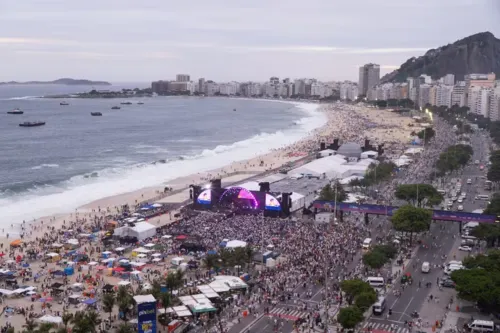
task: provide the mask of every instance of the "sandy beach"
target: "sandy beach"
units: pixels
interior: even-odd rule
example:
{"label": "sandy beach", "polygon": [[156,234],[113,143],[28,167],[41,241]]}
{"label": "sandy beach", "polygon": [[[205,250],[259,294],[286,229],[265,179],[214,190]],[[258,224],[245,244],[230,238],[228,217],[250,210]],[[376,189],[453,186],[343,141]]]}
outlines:
{"label": "sandy beach", "polygon": [[[41,217],[33,221],[26,221],[20,233],[24,233],[24,242],[42,238],[47,234],[66,228],[77,220],[79,225],[83,226],[97,217],[101,218],[117,212],[119,208],[126,204],[132,207],[141,202],[179,204],[189,199],[189,184],[206,184],[210,179],[222,178],[223,185],[241,182],[249,178],[269,170],[276,169],[288,163],[292,163],[302,158],[311,152],[318,149],[320,142],[332,142],[335,137],[344,142],[354,141],[362,145],[366,137],[372,140],[372,144],[390,143],[404,146],[409,140],[412,129],[407,125],[413,120],[392,112],[359,106],[340,104],[328,104],[319,106],[319,110],[326,115],[327,121],[323,126],[310,133],[306,138],[282,148],[244,161],[236,161],[224,167],[206,172],[201,172],[185,177],[166,180],[155,187],[149,187],[136,191],[98,199],[82,206],[69,213],[63,213],[52,216]],[[12,225],[1,230],[0,242],[5,250],[13,239],[20,238],[15,232],[16,226]],[[156,217],[149,221],[157,226],[163,226],[172,222],[177,211],[173,210],[167,214]],[[6,302],[10,305],[27,307],[33,304],[26,298],[17,298]],[[19,315],[13,315],[7,319],[16,329],[20,329],[25,319]],[[116,278],[103,276],[104,283],[117,283]],[[32,271],[41,270],[41,265],[38,261],[32,264]],[[163,194],[165,187],[169,187],[176,194],[168,195]],[[62,306],[54,303],[52,311],[62,311]],[[69,283],[76,283],[77,273],[69,278]],[[35,303],[35,312],[42,305]],[[8,259],[6,255],[0,261]]]}

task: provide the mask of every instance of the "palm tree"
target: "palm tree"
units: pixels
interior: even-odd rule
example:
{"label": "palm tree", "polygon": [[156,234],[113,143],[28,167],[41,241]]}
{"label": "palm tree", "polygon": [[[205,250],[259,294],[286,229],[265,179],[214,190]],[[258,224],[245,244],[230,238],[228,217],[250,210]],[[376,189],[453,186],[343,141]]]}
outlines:
{"label": "palm tree", "polygon": [[73,315],[72,313],[64,312],[62,316],[62,319],[64,326],[65,331],[67,332],[68,326],[68,324],[72,321],[74,316]]}
{"label": "palm tree", "polygon": [[90,331],[93,333],[94,333],[97,331],[97,327],[101,322],[100,316],[99,313],[92,309],[93,310],[88,311],[85,313],[85,317],[90,325],[91,329]]}
{"label": "palm tree", "polygon": [[86,312],[80,311],[75,313],[73,320],[74,324],[72,332],[75,333],[97,333],[97,327],[100,322],[99,315],[95,310],[91,310]]}
{"label": "palm tree", "polygon": [[67,333],[67,328],[61,327],[59,327],[56,331],[55,333]]}
{"label": "palm tree", "polygon": [[129,324],[125,323],[121,323],[118,327],[115,332],[118,333],[134,333],[134,330]]}
{"label": "palm tree", "polygon": [[49,333],[50,331],[54,326],[52,323],[42,323],[36,331],[38,333]]}
{"label": "palm tree", "polygon": [[172,272],[168,274],[165,282],[167,287],[170,292],[171,295],[173,295],[173,291],[177,289],[183,285],[184,281],[184,272],[180,270],[175,271],[177,272]]}
{"label": "palm tree", "polygon": [[161,303],[164,310],[166,315],[167,308],[170,307],[171,303],[171,295],[168,293],[161,293],[159,299]]}
{"label": "palm tree", "polygon": [[14,327],[10,326],[9,329],[8,327],[5,333],[15,333],[15,331]]}
{"label": "palm tree", "polygon": [[210,269],[217,267],[218,262],[219,260],[219,256],[215,254],[208,254],[203,260],[204,265],[208,270],[212,270]]}
{"label": "palm tree", "polygon": [[25,325],[23,325],[25,328],[25,330],[23,330],[23,333],[34,333],[35,331],[35,329],[38,325],[35,321],[31,319],[27,319]]}
{"label": "palm tree", "polygon": [[113,308],[116,302],[116,300],[113,294],[114,293],[107,293],[103,296],[102,301],[104,313],[105,312],[109,313],[109,320],[111,323],[112,311],[113,313]]}

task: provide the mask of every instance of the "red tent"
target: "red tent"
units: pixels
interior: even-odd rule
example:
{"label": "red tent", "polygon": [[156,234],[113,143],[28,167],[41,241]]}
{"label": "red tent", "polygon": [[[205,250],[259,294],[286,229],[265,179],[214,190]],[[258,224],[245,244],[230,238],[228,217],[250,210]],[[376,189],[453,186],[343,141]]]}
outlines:
{"label": "red tent", "polygon": [[126,270],[122,267],[117,267],[113,269],[113,270],[117,272],[122,272]]}

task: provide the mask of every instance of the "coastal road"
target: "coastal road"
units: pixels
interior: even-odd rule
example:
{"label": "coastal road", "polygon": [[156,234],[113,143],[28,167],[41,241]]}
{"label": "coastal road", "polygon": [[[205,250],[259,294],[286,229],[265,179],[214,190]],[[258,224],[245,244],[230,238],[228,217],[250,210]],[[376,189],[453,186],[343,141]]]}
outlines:
{"label": "coastal road", "polygon": [[[408,328],[404,325],[406,321],[412,320],[411,313],[415,311],[420,312],[427,302],[430,292],[430,288],[426,288],[425,283],[430,282],[434,285],[444,274],[441,266],[455,256],[458,261],[463,255],[457,249],[460,243],[459,222],[443,221],[438,221],[432,224],[430,233],[424,244],[437,243],[438,247],[431,247],[427,249],[422,247],[418,249],[416,256],[409,266],[405,268],[405,272],[411,273],[414,281],[412,285],[405,288],[399,298],[390,293],[386,295],[387,307],[385,313],[379,317],[372,315],[368,321],[364,323],[364,328],[370,327],[374,329],[389,330],[392,326],[395,333],[408,333]],[[462,187],[461,191],[465,191],[467,196],[463,203],[464,211],[471,212],[476,209],[484,208],[488,201],[479,201],[474,199],[476,194],[485,194],[484,185],[484,180],[480,178],[484,173],[473,162],[478,159],[484,164],[487,153],[486,143],[484,139],[476,135],[470,140],[474,150],[472,163],[465,168],[460,176]],[[432,268],[429,273],[421,273],[421,264],[426,261],[430,262]],[[445,186],[448,194],[451,189],[456,186],[457,178],[452,182],[448,182]],[[466,179],[472,179],[473,184],[467,186]],[[399,281],[395,281],[395,289],[400,289]],[[389,307],[393,309],[391,316],[387,317]],[[441,259],[442,254],[449,258],[445,260]],[[456,210],[456,202],[451,210]],[[444,300],[443,307],[448,302]]]}

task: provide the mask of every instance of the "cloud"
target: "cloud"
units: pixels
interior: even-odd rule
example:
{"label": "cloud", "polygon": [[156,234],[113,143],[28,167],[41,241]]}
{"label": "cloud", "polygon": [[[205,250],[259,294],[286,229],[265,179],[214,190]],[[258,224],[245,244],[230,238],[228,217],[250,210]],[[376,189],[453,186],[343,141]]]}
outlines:
{"label": "cloud", "polygon": [[224,48],[230,51],[243,52],[281,52],[285,53],[290,52],[307,52],[314,53],[321,52],[337,54],[391,54],[406,53],[425,52],[431,48],[351,48],[341,47],[319,46],[278,46],[274,47],[244,46],[229,46]]}
{"label": "cloud", "polygon": [[31,55],[37,55],[44,56],[42,55],[57,56],[65,58],[90,59],[100,60],[105,59],[171,59],[176,57],[173,54],[166,52],[133,53],[126,53],[122,54],[114,53],[92,52],[78,51],[58,51],[36,50],[19,50],[15,52],[18,54]]}
{"label": "cloud", "polygon": [[67,40],[47,39],[28,38],[10,37],[0,37],[0,45],[3,44],[24,44],[29,45],[27,44],[36,45],[67,45],[76,44],[74,43],[76,42]]}

